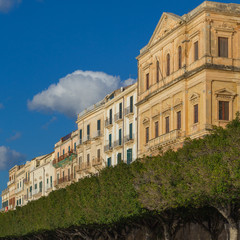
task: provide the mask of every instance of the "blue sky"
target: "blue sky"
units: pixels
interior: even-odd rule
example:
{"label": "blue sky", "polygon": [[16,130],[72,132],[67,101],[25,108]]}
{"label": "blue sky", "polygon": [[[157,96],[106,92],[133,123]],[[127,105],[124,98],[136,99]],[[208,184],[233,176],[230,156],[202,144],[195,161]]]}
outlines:
{"label": "blue sky", "polygon": [[137,78],[137,62],[135,58],[139,53],[140,49],[147,44],[163,12],[172,12],[179,15],[183,15],[199,5],[203,1],[158,1],[150,0],[146,1],[138,0],[105,1],[57,0],[0,0],[0,79],[1,83],[0,90],[0,191],[6,188],[8,179],[8,169],[14,165],[22,163],[39,155],[50,153],[53,149],[54,144],[63,136],[76,129],[76,113],[100,99],[110,91],[120,86]]}

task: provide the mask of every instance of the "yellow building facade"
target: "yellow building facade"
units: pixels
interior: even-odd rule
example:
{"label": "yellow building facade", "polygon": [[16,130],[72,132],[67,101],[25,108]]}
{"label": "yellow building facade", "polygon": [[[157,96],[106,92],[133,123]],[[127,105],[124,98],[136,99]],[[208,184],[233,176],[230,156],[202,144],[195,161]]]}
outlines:
{"label": "yellow building facade", "polygon": [[181,17],[170,13],[163,13],[161,18],[149,42],[141,51],[137,58],[138,62],[138,123],[139,131],[138,140],[139,144],[138,151],[139,157],[157,154],[160,148],[166,149],[170,146],[174,148],[178,148],[186,137],[197,138],[207,134],[212,125],[225,126],[227,122],[234,118],[236,111],[240,110],[240,28],[240,5],[211,2],[206,1],[189,13]]}

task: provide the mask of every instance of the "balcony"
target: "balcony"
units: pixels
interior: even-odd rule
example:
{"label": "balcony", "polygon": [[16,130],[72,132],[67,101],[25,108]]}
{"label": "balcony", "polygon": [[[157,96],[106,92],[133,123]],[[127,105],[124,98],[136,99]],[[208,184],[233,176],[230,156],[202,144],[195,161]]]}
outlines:
{"label": "balcony", "polygon": [[134,134],[130,134],[132,135],[126,135],[124,138],[124,143],[132,143],[134,140],[134,136],[135,138]]}
{"label": "balcony", "polygon": [[41,193],[42,193],[42,189],[38,189],[40,188],[36,189],[33,189],[32,194],[33,196],[38,194]]}
{"label": "balcony", "polygon": [[8,181],[7,186],[8,186],[14,183],[14,179],[10,181]]}
{"label": "balcony", "polygon": [[92,166],[95,166],[93,167],[97,166],[102,165],[103,161],[104,160],[100,157],[96,157],[94,158],[93,158],[92,162]]}
{"label": "balcony", "polygon": [[96,139],[102,137],[102,133],[101,130],[97,130],[97,131],[93,133],[93,138]]}
{"label": "balcony", "polygon": [[112,118],[107,118],[105,121],[105,127],[111,127],[113,123]]}
{"label": "balcony", "polygon": [[134,109],[132,105],[132,107],[128,106],[130,107],[125,108],[125,116],[129,116],[134,114]]}
{"label": "balcony", "polygon": [[47,185],[46,183],[45,192],[46,192],[51,190],[52,188],[51,184],[49,182]]}
{"label": "balcony", "polygon": [[117,139],[119,140],[114,141],[114,148],[117,148],[122,147],[122,139]]}
{"label": "balcony", "polygon": [[173,130],[168,133],[161,135],[158,137],[150,140],[148,143],[149,148],[152,149],[164,146],[170,144],[174,143],[180,136],[181,138],[181,131],[179,130]]}
{"label": "balcony", "polygon": [[109,145],[105,145],[104,148],[104,152],[107,152],[112,151],[113,148],[112,145],[108,144]]}
{"label": "balcony", "polygon": [[73,174],[71,174],[66,176],[65,176],[54,181],[54,185],[57,186],[61,184],[71,182],[74,178]]}
{"label": "balcony", "polygon": [[19,188],[15,190],[15,194],[16,194],[24,190],[24,188],[22,187],[20,188]]}
{"label": "balcony", "polygon": [[66,165],[74,160],[76,157],[77,156],[76,151],[72,150],[67,153],[61,156],[57,159],[54,159],[53,162],[53,166],[56,168],[62,167],[62,166]]}
{"label": "balcony", "polygon": [[88,136],[84,136],[83,139],[83,144],[86,144],[90,142],[88,141],[91,141],[90,135],[86,135]]}
{"label": "balcony", "polygon": [[30,183],[30,179],[26,178],[23,180],[23,181],[25,185],[28,185]]}
{"label": "balcony", "polygon": [[114,117],[115,122],[119,122],[119,121],[123,120],[123,114],[121,113],[116,113]]}
{"label": "balcony", "polygon": [[85,162],[81,162],[83,163],[79,163],[81,164],[76,167],[76,172],[81,172],[86,171],[91,168],[91,165],[89,161],[89,163]]}
{"label": "balcony", "polygon": [[8,188],[2,191],[2,196],[7,194],[8,192],[9,194],[9,189]]}
{"label": "balcony", "polygon": [[78,147],[83,144],[82,139],[78,139],[80,140],[77,140],[76,144],[77,146]]}

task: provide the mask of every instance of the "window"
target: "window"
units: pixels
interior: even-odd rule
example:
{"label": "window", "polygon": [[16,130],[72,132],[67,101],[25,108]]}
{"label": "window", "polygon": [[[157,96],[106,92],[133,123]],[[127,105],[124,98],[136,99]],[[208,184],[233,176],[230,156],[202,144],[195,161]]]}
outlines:
{"label": "window", "polygon": [[87,166],[91,165],[90,164],[90,154],[87,154]]}
{"label": "window", "polygon": [[109,134],[109,148],[113,147],[112,146],[112,136],[113,135]]}
{"label": "window", "polygon": [[65,177],[65,172],[63,170],[62,175],[63,181]]}
{"label": "window", "polygon": [[180,45],[178,48],[178,68],[181,69],[182,67],[182,48]]}
{"label": "window", "polygon": [[223,57],[228,58],[228,38],[222,37],[218,37],[218,55],[219,57]]}
{"label": "window", "polygon": [[37,189],[37,184],[35,184],[35,189]]}
{"label": "window", "polygon": [[111,157],[110,156],[107,160],[107,165],[109,168],[112,164],[111,161]]}
{"label": "window", "polygon": [[65,154],[65,150],[63,148],[63,156]]}
{"label": "window", "polygon": [[112,109],[110,109],[109,114],[109,124],[112,124]]}
{"label": "window", "polygon": [[81,145],[82,143],[82,128],[79,132],[80,142]]}
{"label": "window", "polygon": [[158,121],[156,122],[155,123],[155,137],[156,139],[159,135],[159,125]]}
{"label": "window", "polygon": [[57,173],[57,185],[59,182],[59,173]]}
{"label": "window", "polygon": [[159,80],[159,62],[157,59],[156,68],[156,81],[158,84]]}
{"label": "window", "polygon": [[119,119],[122,119],[122,103],[119,103]]}
{"label": "window", "polygon": [[178,111],[177,114],[177,129],[180,130],[181,128],[181,111]]}
{"label": "window", "polygon": [[219,101],[219,120],[229,120],[229,102],[227,101]]}
{"label": "window", "polygon": [[70,152],[70,146],[68,146],[68,152]]}
{"label": "window", "polygon": [[80,156],[79,159],[79,166],[82,162],[82,156]]}
{"label": "window", "polygon": [[42,182],[43,181],[39,182],[39,192],[42,192]]}
{"label": "window", "polygon": [[119,146],[123,145],[122,144],[122,129],[119,129]]}
{"label": "window", "polygon": [[97,152],[97,157],[99,163],[101,156],[101,154],[100,149],[98,149]]}
{"label": "window", "polygon": [[130,99],[130,113],[134,112],[133,111],[133,96],[131,96]]}
{"label": "window", "polygon": [[128,149],[127,152],[127,164],[130,164],[132,161],[132,149]]}
{"label": "window", "polygon": [[166,132],[167,133],[169,133],[169,116],[165,118],[165,123],[166,125],[165,124]]}
{"label": "window", "polygon": [[87,140],[91,139],[90,138],[90,124],[88,124],[87,127]]}
{"label": "window", "polygon": [[194,123],[198,123],[198,104],[197,104],[195,105],[194,106]]}
{"label": "window", "polygon": [[199,58],[199,51],[198,42],[197,40],[194,44],[194,61],[198,60]]}
{"label": "window", "polygon": [[149,73],[147,73],[146,76],[146,90],[150,89],[149,88]]}
{"label": "window", "polygon": [[50,176],[50,186],[52,189],[52,176]]}
{"label": "window", "polygon": [[100,132],[101,128],[101,120],[97,120],[97,131]]}
{"label": "window", "polygon": [[74,144],[74,151],[76,151],[76,141]]}
{"label": "window", "polygon": [[169,76],[170,74],[170,54],[167,54],[167,64],[166,75]]}
{"label": "window", "polygon": [[146,145],[149,141],[149,127],[146,128],[146,134],[145,132],[146,135],[145,137],[146,141]]}
{"label": "window", "polygon": [[118,153],[117,156],[117,163],[119,164],[121,161],[122,160],[121,153]]}
{"label": "window", "polygon": [[68,169],[68,181],[70,181],[70,169]]}
{"label": "window", "polygon": [[133,139],[133,134],[132,127],[132,123],[130,123],[129,126],[129,138],[130,140]]}

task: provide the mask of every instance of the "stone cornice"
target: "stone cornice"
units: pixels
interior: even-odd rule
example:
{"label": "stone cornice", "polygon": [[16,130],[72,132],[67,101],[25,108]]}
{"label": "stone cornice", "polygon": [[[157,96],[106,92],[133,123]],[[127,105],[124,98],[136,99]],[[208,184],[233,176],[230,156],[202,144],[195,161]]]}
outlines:
{"label": "stone cornice", "polygon": [[136,106],[138,106],[144,103],[157,94],[172,86],[176,83],[186,78],[188,78],[192,76],[197,73],[201,72],[203,70],[207,69],[220,70],[227,71],[240,72],[240,68],[232,66],[219,65],[213,64],[209,64],[207,63],[195,69],[188,72],[185,72],[184,74],[170,82],[158,89],[148,95],[143,99],[137,103],[136,102]]}

